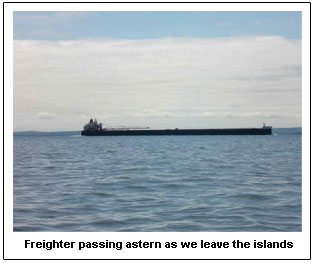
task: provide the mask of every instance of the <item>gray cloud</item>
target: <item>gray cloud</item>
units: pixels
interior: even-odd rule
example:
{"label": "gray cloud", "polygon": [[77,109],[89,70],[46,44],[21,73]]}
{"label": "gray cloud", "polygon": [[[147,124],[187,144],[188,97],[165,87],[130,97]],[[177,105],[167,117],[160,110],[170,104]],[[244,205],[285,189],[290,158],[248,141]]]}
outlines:
{"label": "gray cloud", "polygon": [[38,118],[41,119],[52,119],[54,115],[53,113],[45,112],[39,112],[37,115]]}
{"label": "gray cloud", "polygon": [[279,68],[272,68],[266,67],[268,68],[263,69],[262,75],[258,75],[247,77],[238,77],[230,80],[252,81],[278,81],[283,79],[292,78],[301,78],[301,74],[302,68],[301,70],[301,65],[292,65],[290,66],[283,66]]}
{"label": "gray cloud", "polygon": [[[56,41],[14,40],[14,129],[18,129],[65,130],[81,129],[83,118],[93,116],[104,122],[114,125],[133,125],[140,124],[156,128],[214,126],[253,126],[262,124],[263,118],[270,118],[270,114],[277,116],[272,124],[280,126],[299,126],[301,121],[301,41],[281,38],[282,37],[240,37],[209,39],[176,38],[141,40],[96,39],[90,40]],[[37,112],[53,112],[57,118],[50,119],[48,123],[38,122]],[[225,122],[226,116],[236,116]],[[214,122],[205,122],[212,119]]]}

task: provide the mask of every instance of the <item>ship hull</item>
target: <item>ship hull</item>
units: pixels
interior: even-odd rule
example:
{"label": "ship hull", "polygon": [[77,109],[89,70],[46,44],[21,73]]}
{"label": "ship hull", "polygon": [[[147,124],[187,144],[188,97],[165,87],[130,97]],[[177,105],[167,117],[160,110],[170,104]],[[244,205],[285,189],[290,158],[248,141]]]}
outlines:
{"label": "ship hull", "polygon": [[167,136],[199,135],[272,135],[272,128],[237,128],[235,129],[176,129],[154,130],[111,130],[89,131],[81,131],[81,136]]}

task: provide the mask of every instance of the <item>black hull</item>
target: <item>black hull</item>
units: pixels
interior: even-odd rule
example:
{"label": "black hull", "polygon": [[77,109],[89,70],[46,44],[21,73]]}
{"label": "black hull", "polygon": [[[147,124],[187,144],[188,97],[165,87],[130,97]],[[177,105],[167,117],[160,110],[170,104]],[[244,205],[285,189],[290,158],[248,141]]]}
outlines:
{"label": "black hull", "polygon": [[90,131],[81,131],[81,135],[86,136],[165,136],[172,135],[170,136],[185,135],[272,135],[272,128],[239,128],[237,129],[176,129],[170,130],[172,129],[162,130],[112,130]]}

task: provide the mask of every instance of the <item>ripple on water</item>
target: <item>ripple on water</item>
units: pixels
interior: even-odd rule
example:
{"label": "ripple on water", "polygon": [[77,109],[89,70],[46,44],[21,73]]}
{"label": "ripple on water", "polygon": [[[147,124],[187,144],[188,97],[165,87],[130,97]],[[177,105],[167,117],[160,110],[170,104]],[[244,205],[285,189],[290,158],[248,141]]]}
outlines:
{"label": "ripple on water", "polygon": [[301,231],[301,181],[301,136],[203,136],[107,137],[103,138],[56,136],[14,136],[14,231],[142,231],[146,232],[163,231],[176,231],[180,232],[201,231],[207,232],[212,231],[222,232],[243,231],[248,232]]}

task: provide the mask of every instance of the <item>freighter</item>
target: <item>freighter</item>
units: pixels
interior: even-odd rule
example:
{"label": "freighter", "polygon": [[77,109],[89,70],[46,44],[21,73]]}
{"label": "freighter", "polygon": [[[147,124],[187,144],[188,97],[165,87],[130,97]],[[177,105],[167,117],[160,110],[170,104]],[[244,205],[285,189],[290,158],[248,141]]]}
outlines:
{"label": "freighter", "polygon": [[264,123],[262,128],[237,128],[215,129],[177,129],[179,128],[171,129],[151,129],[148,127],[131,127],[127,126],[103,127],[103,123],[98,123],[96,119],[90,119],[89,123],[85,124],[81,133],[81,135],[86,136],[148,136],[155,135],[153,136],[176,135],[272,135],[272,126],[266,126]]}

